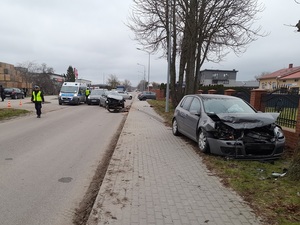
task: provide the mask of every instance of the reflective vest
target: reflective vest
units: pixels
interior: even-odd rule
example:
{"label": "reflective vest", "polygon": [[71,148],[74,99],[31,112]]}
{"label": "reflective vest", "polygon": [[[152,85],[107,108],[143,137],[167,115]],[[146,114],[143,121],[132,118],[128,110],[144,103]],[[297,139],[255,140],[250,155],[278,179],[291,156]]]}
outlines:
{"label": "reflective vest", "polygon": [[88,96],[90,94],[90,90],[88,89],[87,88],[85,95]]}
{"label": "reflective vest", "polygon": [[33,91],[33,101],[42,102],[41,93],[41,91],[38,91],[36,94],[36,91]]}

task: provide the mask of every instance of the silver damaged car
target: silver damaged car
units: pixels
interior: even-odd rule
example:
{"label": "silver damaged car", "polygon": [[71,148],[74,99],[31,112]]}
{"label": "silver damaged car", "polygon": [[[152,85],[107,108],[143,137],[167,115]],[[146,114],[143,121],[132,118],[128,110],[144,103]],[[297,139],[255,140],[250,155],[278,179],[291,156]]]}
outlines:
{"label": "silver damaged car", "polygon": [[196,94],[194,95],[185,95],[176,108],[172,122],[172,131],[175,136],[181,134],[197,142],[200,150],[205,153],[210,153],[222,156],[226,156],[235,158],[252,159],[270,159],[279,158],[282,154],[284,149],[285,139],[282,129],[276,124],[276,120],[280,113],[264,113],[258,112],[250,105],[243,100],[239,98],[231,96],[210,94]]}

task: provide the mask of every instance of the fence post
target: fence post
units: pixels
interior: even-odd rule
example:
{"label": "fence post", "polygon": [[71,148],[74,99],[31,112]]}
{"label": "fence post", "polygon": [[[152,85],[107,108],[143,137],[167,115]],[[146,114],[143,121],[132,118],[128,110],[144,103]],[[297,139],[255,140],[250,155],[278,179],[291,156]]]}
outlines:
{"label": "fence post", "polygon": [[265,111],[262,108],[261,104],[262,100],[262,96],[266,93],[267,93],[267,91],[263,89],[253,89],[252,91],[251,89],[250,103],[256,110],[261,111]]}
{"label": "fence post", "polygon": [[213,89],[209,89],[211,90],[208,90],[208,94],[216,94],[217,92],[217,91]]}
{"label": "fence post", "polygon": [[228,89],[224,91],[224,95],[228,95],[231,96],[237,91],[233,89]]}

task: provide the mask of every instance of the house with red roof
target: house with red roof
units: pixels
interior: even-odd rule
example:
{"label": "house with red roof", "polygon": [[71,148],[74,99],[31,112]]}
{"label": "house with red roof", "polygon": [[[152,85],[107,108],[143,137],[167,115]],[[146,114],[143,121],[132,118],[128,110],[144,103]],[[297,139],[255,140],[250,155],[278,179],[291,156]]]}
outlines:
{"label": "house with red roof", "polygon": [[288,64],[288,68],[284,68],[269,74],[264,75],[258,79],[259,81],[259,88],[262,89],[271,90],[276,89],[281,87],[285,87],[290,89],[293,88],[298,88],[299,90],[300,84],[300,66],[296,67],[293,67],[293,64]]}

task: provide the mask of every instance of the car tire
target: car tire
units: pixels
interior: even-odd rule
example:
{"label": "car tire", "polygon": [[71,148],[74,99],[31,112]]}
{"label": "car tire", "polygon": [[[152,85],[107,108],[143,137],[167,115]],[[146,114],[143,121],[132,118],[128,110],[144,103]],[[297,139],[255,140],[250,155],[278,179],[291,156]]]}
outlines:
{"label": "car tire", "polygon": [[210,152],[208,142],[207,137],[201,128],[198,133],[198,138],[197,142],[198,144],[198,148],[199,148],[201,152],[205,153],[209,153]]}
{"label": "car tire", "polygon": [[172,132],[174,136],[179,136],[180,134],[178,130],[178,124],[176,119],[173,119],[172,124]]}

